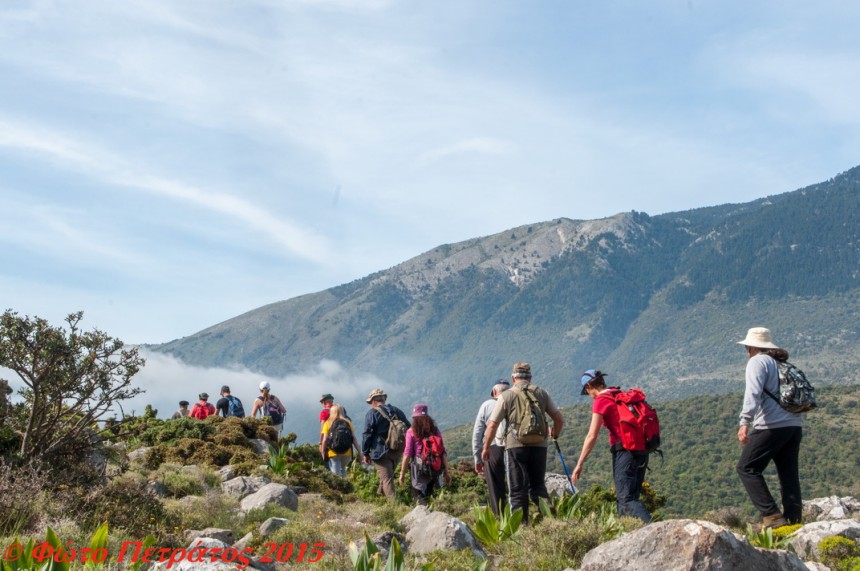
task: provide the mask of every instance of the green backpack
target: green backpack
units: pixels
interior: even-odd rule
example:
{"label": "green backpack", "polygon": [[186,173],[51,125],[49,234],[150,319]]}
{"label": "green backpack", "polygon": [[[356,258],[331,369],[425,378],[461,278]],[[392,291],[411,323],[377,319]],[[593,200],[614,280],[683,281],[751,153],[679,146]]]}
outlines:
{"label": "green backpack", "polygon": [[510,422],[516,439],[523,444],[527,445],[544,443],[549,433],[544,411],[529,384],[525,388],[515,387],[509,389],[515,392],[516,396],[514,403],[514,415]]}

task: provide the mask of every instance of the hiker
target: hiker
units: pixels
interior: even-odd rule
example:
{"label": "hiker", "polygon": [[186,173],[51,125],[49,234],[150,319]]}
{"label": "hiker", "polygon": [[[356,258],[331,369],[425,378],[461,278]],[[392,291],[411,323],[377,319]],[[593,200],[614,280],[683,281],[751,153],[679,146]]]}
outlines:
{"label": "hiker", "polygon": [[[802,503],[798,464],[799,452],[802,435],[803,419],[801,414],[789,412],[781,407],[776,399],[780,393],[780,383],[776,360],[784,361],[788,360],[788,353],[773,343],[770,330],[763,327],[755,327],[748,330],[746,338],[736,343],[745,347],[748,357],[745,374],[745,393],[739,421],[738,439],[744,447],[737,465],[737,472],[751,500],[762,516],[761,528],[778,527],[789,524],[801,523],[802,513]],[[772,459],[775,465],[780,485],[783,510],[779,509],[762,474]],[[777,397],[769,398],[764,391],[768,391]]]}
{"label": "hiker", "polygon": [[651,515],[640,500],[641,493],[648,462],[648,453],[623,449],[620,441],[621,425],[616,403],[609,393],[616,388],[607,388],[605,380],[606,374],[594,369],[588,369],[581,377],[581,395],[587,395],[593,399],[591,420],[588,432],[584,440],[577,464],[571,476],[571,480],[575,485],[582,474],[586,460],[597,442],[601,426],[606,426],[609,434],[609,441],[612,458],[613,479],[616,491],[618,515],[627,515],[638,518],[646,523],[650,523]]}
{"label": "hiker", "polygon": [[[563,416],[547,392],[543,389],[531,383],[532,374],[529,363],[515,363],[512,372],[513,387],[501,393],[488,420],[482,450],[481,458],[486,464],[490,458],[490,448],[502,421],[508,422],[504,431],[507,460],[511,510],[521,508],[523,512],[523,524],[528,526],[528,510],[530,498],[537,506],[540,498],[549,499],[545,483],[547,448],[547,435],[555,440],[561,433],[564,423]],[[552,428],[548,428],[545,417],[547,413],[553,421]]]}
{"label": "hiker", "polygon": [[[380,482],[377,491],[377,495],[384,495],[391,500],[395,499],[394,470],[400,463],[405,444],[406,430],[411,426],[402,410],[390,404],[386,404],[387,396],[382,390],[377,388],[370,392],[366,400],[371,407],[366,415],[362,443],[362,453],[367,464],[372,462],[378,474]],[[389,447],[390,426],[393,422],[404,431],[399,435],[403,439],[395,450]]]}
{"label": "hiker", "polygon": [[327,464],[331,472],[345,478],[347,468],[353,457],[353,447],[360,456],[361,451],[354,433],[354,427],[351,421],[345,416],[343,407],[338,404],[333,404],[327,419],[323,424],[320,440],[320,452],[323,459]]}
{"label": "hiker", "polygon": [[178,404],[179,404],[179,409],[172,415],[171,419],[177,419],[189,416],[189,412],[188,408],[189,406],[189,402],[185,400],[181,400]]}
{"label": "hiker", "polygon": [[192,406],[189,416],[200,420],[203,420],[209,416],[215,414],[215,407],[210,403],[208,403],[208,395],[205,391],[199,394],[199,401]]}
{"label": "hiker", "polygon": [[284,417],[286,410],[279,398],[270,393],[270,383],[267,381],[262,381],[259,386],[261,394],[256,397],[252,408],[251,417],[255,417],[259,414],[262,417],[268,416],[271,420],[273,426],[279,435],[283,428]]}
{"label": "hiker", "polygon": [[504,425],[500,425],[495,438],[490,444],[488,460],[485,464],[481,456],[487,423],[494,408],[499,395],[510,387],[510,383],[505,379],[498,379],[491,390],[491,398],[485,401],[480,407],[474,424],[472,436],[472,449],[476,473],[483,475],[487,484],[489,505],[494,514],[498,517],[501,507],[502,511],[507,502],[506,476],[505,471]]}
{"label": "hiker", "polygon": [[321,428],[328,419],[330,415],[330,409],[333,407],[334,399],[333,395],[327,393],[321,396],[320,403],[323,407],[319,414],[320,424]]}
{"label": "hiker", "polygon": [[214,406],[223,418],[234,417],[243,418],[245,414],[241,400],[234,396],[232,396],[229,386],[225,385],[221,387],[220,393],[221,397]]}
{"label": "hiker", "polygon": [[412,414],[412,427],[407,431],[403,458],[400,470],[399,483],[403,484],[407,466],[410,471],[410,480],[412,496],[420,504],[426,504],[435,489],[440,488],[439,477],[443,477],[446,484],[450,484],[451,479],[447,457],[441,433],[433,419],[428,414],[428,408],[426,404],[414,404]]}

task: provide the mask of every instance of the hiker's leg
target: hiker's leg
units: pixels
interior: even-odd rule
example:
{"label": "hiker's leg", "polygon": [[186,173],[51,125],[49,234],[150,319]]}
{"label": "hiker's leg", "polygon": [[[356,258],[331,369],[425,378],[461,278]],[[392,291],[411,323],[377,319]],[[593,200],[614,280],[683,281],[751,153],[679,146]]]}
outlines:
{"label": "hiker's leg", "polygon": [[749,432],[749,442],[743,446],[742,453],[737,465],[737,472],[753,504],[759,511],[763,517],[781,513],[772,495],[762,474],[773,457],[774,449],[774,435],[772,430],[758,430],[754,429]]}
{"label": "hiker's leg", "polygon": [[650,515],[640,500],[641,489],[647,464],[647,459],[626,450],[613,451],[613,474],[616,491],[618,511],[619,515],[627,515],[638,518],[646,523],[650,523],[651,519]]}
{"label": "hiker's leg", "polygon": [[329,465],[331,472],[342,477],[346,477],[346,466],[350,459],[350,456],[335,456],[329,458]]}
{"label": "hiker's leg", "polygon": [[801,523],[803,510],[799,474],[799,453],[802,436],[802,427],[787,427],[774,430],[785,434],[786,440],[782,447],[778,450],[773,459],[776,467],[780,484],[784,518],[791,524]]}
{"label": "hiker's leg", "polygon": [[507,500],[506,495],[504,452],[504,448],[492,444],[489,448],[489,459],[484,465],[484,473],[488,489],[488,501],[493,513],[498,516],[500,502],[503,510]]}
{"label": "hiker's leg", "polygon": [[520,507],[523,511],[523,522],[526,526],[528,521],[529,497],[529,478],[527,470],[527,464],[528,460],[526,448],[508,448],[506,452],[508,459],[508,472],[510,487],[510,502],[512,511]]}
{"label": "hiker's leg", "polygon": [[539,506],[539,498],[543,498],[549,502],[549,496],[545,482],[546,468],[547,448],[543,446],[531,446],[526,448],[528,451],[529,458],[527,466],[529,477],[529,492],[530,500],[537,506]]}
{"label": "hiker's leg", "polygon": [[387,454],[378,460],[374,461],[374,465],[377,471],[379,477],[380,483],[379,489],[387,498],[392,499],[395,497],[394,478],[394,472],[395,466],[388,454]]}

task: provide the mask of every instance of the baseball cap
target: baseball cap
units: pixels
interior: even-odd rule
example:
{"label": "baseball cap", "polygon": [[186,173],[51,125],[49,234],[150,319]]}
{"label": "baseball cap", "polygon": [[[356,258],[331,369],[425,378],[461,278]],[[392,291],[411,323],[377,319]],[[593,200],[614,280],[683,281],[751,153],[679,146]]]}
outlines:
{"label": "baseball cap", "polygon": [[204,392],[203,392],[199,394],[199,398],[202,400],[205,400],[209,398],[209,397],[208,393]]}
{"label": "baseball cap", "polygon": [[262,392],[262,390],[270,390],[270,383],[267,381],[263,381],[259,384],[259,388]]}
{"label": "baseball cap", "polygon": [[334,400],[334,398],[332,394],[326,393],[321,396],[320,401],[321,403],[327,400]]}
{"label": "baseball cap", "polygon": [[580,395],[587,395],[586,385],[593,380],[604,377],[609,376],[597,370],[593,369],[589,369],[582,374],[581,381],[582,389]]}

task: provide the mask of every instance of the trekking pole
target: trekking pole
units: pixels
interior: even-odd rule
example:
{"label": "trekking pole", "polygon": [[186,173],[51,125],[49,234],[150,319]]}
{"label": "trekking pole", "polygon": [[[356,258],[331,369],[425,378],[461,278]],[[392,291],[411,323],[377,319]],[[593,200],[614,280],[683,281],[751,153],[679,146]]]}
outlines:
{"label": "trekking pole", "polygon": [[578,492],[571,479],[571,476],[567,467],[566,463],[564,459],[559,445],[556,439],[553,439],[554,444],[557,451],[564,471],[571,489],[572,494],[576,495]]}

